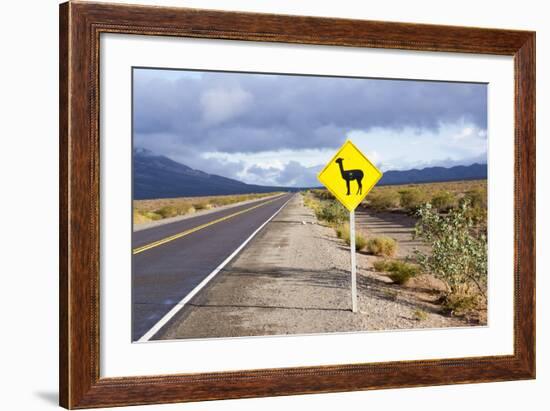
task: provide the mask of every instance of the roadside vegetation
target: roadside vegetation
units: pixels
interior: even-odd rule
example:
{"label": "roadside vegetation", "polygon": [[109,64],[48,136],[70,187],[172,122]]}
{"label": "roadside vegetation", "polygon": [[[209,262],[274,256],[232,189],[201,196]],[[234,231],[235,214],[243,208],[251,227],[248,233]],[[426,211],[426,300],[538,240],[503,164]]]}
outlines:
{"label": "roadside vegetation", "polygon": [[[337,237],[341,239],[349,246],[351,242],[349,224],[349,213],[339,202],[335,200],[329,192],[325,190],[309,190],[303,193],[304,205],[313,210],[317,218],[321,223],[334,228]],[[356,230],[355,237],[355,249],[359,251],[365,248],[367,241],[362,233]]]}
{"label": "roadside vegetation", "polygon": [[412,278],[417,276],[421,271],[418,265],[398,260],[380,260],[373,263],[375,271],[386,273],[391,280],[395,283],[401,285],[405,284]]}
{"label": "roadside vegetation", "polygon": [[[350,246],[351,242],[349,223],[338,224],[335,228],[336,232],[338,238],[343,239],[348,246]],[[356,232],[355,237],[355,247],[356,251],[360,251],[366,246],[367,242],[364,236],[360,232]]]}
{"label": "roadside vegetation", "polygon": [[428,313],[423,310],[419,309],[416,309],[413,314],[414,319],[419,322],[424,321],[428,319]]}
{"label": "roadside vegetation", "polygon": [[259,199],[280,193],[265,193],[217,196],[195,197],[185,197],[165,199],[137,200],[133,200],[133,218],[134,224],[140,224],[172,217],[194,213],[198,211],[237,203],[250,200]]}
{"label": "roadside vegetation", "polygon": [[[462,181],[418,184],[383,186],[376,186],[367,196],[361,206],[377,212],[382,212],[386,211],[407,213],[413,215],[422,205],[429,203],[443,213],[457,207],[463,202],[469,200],[473,212],[477,212],[480,219],[486,216],[482,211],[487,209],[487,189],[486,180],[473,180],[469,181]],[[319,200],[335,200],[330,192],[324,189],[317,189],[307,191]]]}
{"label": "roadside vegetation", "polygon": [[393,257],[397,250],[397,242],[393,239],[389,237],[385,236],[380,236],[369,239],[366,244],[366,248],[369,253],[378,256]]}
{"label": "roadside vegetation", "polygon": [[479,223],[472,213],[473,209],[469,201],[465,199],[459,207],[454,208],[446,214],[442,214],[429,203],[421,207],[417,212],[419,219],[415,229],[415,236],[430,244],[431,252],[427,253],[416,250],[417,261],[423,269],[443,281],[448,287],[447,291],[442,295],[441,302],[448,311],[454,314],[466,314],[470,310],[474,310],[486,306],[487,300],[486,294],[487,286],[487,243],[486,226]]}
{"label": "roadside vegetation", "polygon": [[487,206],[487,189],[486,180],[474,180],[470,181],[462,181],[404,185],[382,186],[378,186],[373,189],[365,199],[361,206],[377,212],[389,211],[394,212],[402,212],[414,215],[419,208],[425,204],[429,203],[441,213],[446,213],[457,207],[463,202],[468,200],[473,210],[479,212],[479,217],[483,217],[482,210],[486,210]]}
{"label": "roadside vegetation", "polygon": [[[405,213],[416,220],[413,237],[427,245],[423,250],[416,250],[405,258],[396,259],[398,243],[390,237],[380,236],[370,237],[358,231],[357,249],[377,257],[373,263],[374,269],[390,278],[394,284],[406,286],[414,277],[429,277],[441,282],[441,289],[434,290],[439,297],[437,301],[443,311],[455,316],[463,316],[469,319],[480,319],[487,306],[487,189],[486,180],[452,182],[375,187],[360,206],[374,213]],[[310,190],[304,194],[304,202],[312,208],[321,223],[334,227],[337,236],[349,244],[348,213],[327,190]],[[418,320],[422,321],[423,315],[418,314]]]}

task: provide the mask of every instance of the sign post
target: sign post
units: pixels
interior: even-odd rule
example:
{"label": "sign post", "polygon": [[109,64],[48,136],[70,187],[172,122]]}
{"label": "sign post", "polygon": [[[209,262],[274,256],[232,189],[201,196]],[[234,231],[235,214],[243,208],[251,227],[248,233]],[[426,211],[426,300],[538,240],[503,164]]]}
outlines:
{"label": "sign post", "polygon": [[349,223],[350,231],[350,243],[351,265],[351,282],[352,304],[352,311],[357,313],[357,296],[356,273],[356,249],[355,240],[356,242],[355,233],[355,214],[354,210],[350,212],[350,219]]}
{"label": "sign post", "polygon": [[372,164],[366,156],[348,139],[324,168],[318,175],[319,180],[348,210],[350,214],[349,221],[350,241],[352,312],[358,312],[357,294],[356,273],[356,255],[355,210],[382,176],[382,172]]}

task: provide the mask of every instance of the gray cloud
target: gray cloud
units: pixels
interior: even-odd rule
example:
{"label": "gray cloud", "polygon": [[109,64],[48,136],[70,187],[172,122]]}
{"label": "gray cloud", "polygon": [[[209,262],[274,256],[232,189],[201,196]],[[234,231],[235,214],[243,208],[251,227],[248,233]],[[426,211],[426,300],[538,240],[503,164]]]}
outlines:
{"label": "gray cloud", "polygon": [[[168,133],[178,145],[192,146],[202,151],[235,152],[255,153],[268,150],[337,147],[344,139],[346,133],[354,129],[367,130],[375,127],[436,129],[443,123],[465,120],[483,129],[487,127],[486,108],[486,85],[475,84],[339,78],[228,73],[203,73],[199,78],[183,77],[176,81],[164,80],[160,71],[158,80],[150,75],[140,77],[138,70],[134,77],[134,133],[143,136]],[[157,146],[156,151],[165,151],[163,146]]]}
{"label": "gray cloud", "polygon": [[297,186],[301,187],[316,186],[321,185],[317,179],[316,174],[322,168],[321,166],[309,167],[305,167],[295,161],[290,161],[279,175],[278,180],[281,185],[288,186]]}
{"label": "gray cloud", "polygon": [[[318,186],[316,175],[322,165],[308,168],[294,159],[275,158],[279,162],[264,164],[260,160],[255,164],[230,158],[204,158],[204,153],[239,153],[252,154],[282,150],[323,149],[336,149],[352,130],[370,131],[414,129],[419,134],[441,130],[444,125],[457,123],[470,124],[480,130],[487,129],[487,85],[478,84],[323,77],[204,72],[177,76],[174,71],[152,70],[136,70],[134,74],[133,117],[134,146],[147,148],[159,154],[165,155],[196,169],[257,184],[291,186]],[[458,142],[451,149],[457,159],[471,156],[471,143]],[[390,162],[392,169],[419,164],[406,157]],[[434,164],[442,160],[426,158],[426,165]],[[386,140],[393,153],[396,144]],[[453,165],[461,160],[443,160]],[[484,150],[478,157],[486,156]]]}

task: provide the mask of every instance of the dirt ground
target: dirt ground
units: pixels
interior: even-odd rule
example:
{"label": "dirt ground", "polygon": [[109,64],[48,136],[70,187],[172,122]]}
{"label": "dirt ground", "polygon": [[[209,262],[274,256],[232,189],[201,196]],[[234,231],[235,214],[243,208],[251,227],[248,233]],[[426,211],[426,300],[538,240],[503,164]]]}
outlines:
{"label": "dirt ground", "polygon": [[412,236],[416,220],[412,217],[403,213],[382,212],[378,213],[373,213],[364,208],[358,208],[356,211],[356,224],[357,230],[366,234],[366,237],[385,236],[389,236],[398,242],[398,249],[395,257],[402,258],[413,255],[414,248],[417,248],[423,251],[427,251],[430,247],[418,240],[413,240]]}
{"label": "dirt ground", "polygon": [[[395,285],[384,275],[373,271],[372,264],[376,257],[361,253],[357,254],[359,313],[351,312],[350,276],[349,271],[350,258],[349,249],[342,240],[337,238],[332,228],[318,224],[311,210],[305,207],[301,195],[296,195],[234,261],[228,266],[172,320],[157,338],[164,339],[296,334],[446,327],[460,327],[470,325],[465,320],[443,314],[435,301],[438,296],[432,280],[427,282],[420,278],[408,286]],[[399,256],[404,256],[417,246],[410,238],[413,222],[405,215],[371,215],[360,211],[357,218],[360,229],[393,237],[400,242]]]}

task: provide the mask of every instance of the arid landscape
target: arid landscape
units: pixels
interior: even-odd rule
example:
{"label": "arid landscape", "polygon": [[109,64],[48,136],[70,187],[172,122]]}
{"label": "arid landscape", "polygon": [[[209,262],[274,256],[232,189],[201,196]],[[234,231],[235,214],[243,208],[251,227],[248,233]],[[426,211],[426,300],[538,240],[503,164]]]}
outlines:
{"label": "arid landscape", "polygon": [[[204,288],[156,335],[155,339],[197,338],[297,334],[421,328],[458,327],[486,324],[486,302],[472,286],[458,295],[449,292],[449,286],[443,277],[427,272],[418,263],[416,252],[431,253],[430,244],[413,236],[419,219],[409,202],[407,208],[398,203],[382,210],[375,200],[376,208],[366,200],[357,211],[357,253],[359,313],[350,311],[349,236],[336,220],[340,217],[332,215],[341,212],[343,222],[347,216],[324,190],[309,190],[292,195],[285,207],[273,218],[245,249]],[[374,200],[381,193],[396,192],[408,199],[408,190],[419,190],[428,201],[451,192],[455,201],[440,213],[445,216],[486,189],[484,180],[407,186],[381,187],[371,194]],[[472,209],[483,207],[485,203],[481,203]]]}
{"label": "arid landscape", "polygon": [[133,221],[135,226],[142,228],[144,224],[156,221],[192,215],[198,212],[206,210],[219,209],[223,207],[238,203],[242,203],[264,198],[278,194],[279,193],[253,193],[249,194],[216,196],[192,197],[182,197],[159,199],[137,200],[133,200]]}

